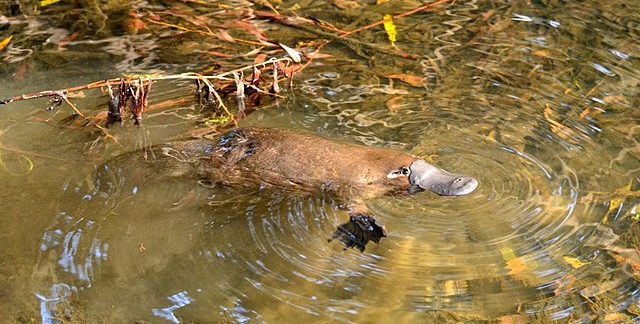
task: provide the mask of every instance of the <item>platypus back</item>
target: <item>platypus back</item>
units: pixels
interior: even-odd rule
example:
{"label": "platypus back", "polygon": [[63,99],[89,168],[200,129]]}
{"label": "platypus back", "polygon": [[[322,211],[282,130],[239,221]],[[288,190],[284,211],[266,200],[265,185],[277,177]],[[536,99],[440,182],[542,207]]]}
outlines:
{"label": "platypus back", "polygon": [[[214,139],[202,139],[172,142],[151,148],[157,158],[151,159],[156,170],[160,165],[166,174],[178,176],[187,174],[228,185],[247,186],[263,185],[310,191],[323,189],[335,192],[347,202],[361,202],[367,199],[389,194],[414,193],[424,190],[432,191],[440,195],[462,195],[472,192],[479,185],[475,179],[449,173],[401,151],[350,144],[327,139],[303,132],[281,129],[249,127],[234,129]],[[354,203],[352,207],[350,222],[340,226],[334,235],[348,246],[363,250],[369,239],[378,242],[381,237],[386,236],[386,230],[367,214],[366,207],[363,203]]]}

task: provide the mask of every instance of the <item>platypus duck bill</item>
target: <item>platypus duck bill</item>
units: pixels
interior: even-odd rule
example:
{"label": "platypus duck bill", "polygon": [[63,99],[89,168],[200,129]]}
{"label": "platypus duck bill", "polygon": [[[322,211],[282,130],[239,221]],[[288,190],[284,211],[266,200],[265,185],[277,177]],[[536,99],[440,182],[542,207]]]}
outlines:
{"label": "platypus duck bill", "polygon": [[409,191],[411,194],[426,190],[431,191],[442,196],[459,196],[468,194],[474,191],[478,186],[478,181],[471,177],[461,175],[453,174],[427,163],[423,160],[416,160],[408,167],[403,167],[388,174],[387,177],[391,179],[403,176],[407,176],[410,183],[410,187]]}

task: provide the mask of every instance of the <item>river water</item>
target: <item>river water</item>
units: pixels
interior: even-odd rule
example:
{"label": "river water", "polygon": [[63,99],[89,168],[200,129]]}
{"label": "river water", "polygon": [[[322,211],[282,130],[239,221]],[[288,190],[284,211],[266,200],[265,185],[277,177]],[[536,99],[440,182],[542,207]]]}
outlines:
{"label": "river water", "polygon": [[[367,202],[370,210],[389,229],[389,237],[359,253],[326,239],[349,216],[329,193],[306,195],[285,190],[252,190],[214,186],[201,179],[182,178],[157,181],[132,170],[145,166],[135,164],[114,166],[107,161],[116,155],[172,140],[201,124],[203,113],[191,102],[146,115],[140,128],[127,121],[109,129],[122,146],[101,138],[102,132],[61,121],[70,111],[63,107],[49,111],[46,99],[17,102],[0,109],[0,200],[2,223],[0,230],[0,315],[10,322],[130,322],[138,320],[153,322],[293,322],[303,320],[326,322],[390,322],[496,320],[507,322],[539,320],[631,320],[640,314],[640,216],[637,211],[640,168],[639,118],[640,88],[640,5],[632,1],[584,1],[456,2],[437,13],[419,13],[396,21],[398,50],[416,56],[414,61],[395,55],[382,26],[351,37],[376,46],[374,50],[334,41],[321,51],[332,56],[315,61],[295,78],[286,98],[267,103],[241,124],[291,128],[342,141],[405,150],[448,170],[476,177],[481,184],[474,194],[451,199],[424,192],[411,197],[385,197]],[[103,54],[63,59],[46,51],[29,58],[16,42],[11,51],[2,52],[5,67],[0,92],[2,97],[79,85],[127,73],[181,72],[199,69],[199,62],[167,62],[146,35],[133,35],[67,45],[73,51]],[[356,20],[360,13],[374,17],[405,12],[420,4],[357,4],[349,10],[304,1],[294,10],[353,29],[366,23]],[[159,102],[184,97],[191,90],[186,82],[164,81],[155,85],[149,100]],[[290,45],[316,37],[280,25],[261,22]],[[87,91],[85,98],[72,99],[84,113],[97,113],[107,106],[101,94]],[[412,86],[386,74],[408,74],[420,80],[421,86]],[[330,19],[334,16],[355,21],[354,26]],[[296,2],[285,2],[282,7],[293,8]]]}

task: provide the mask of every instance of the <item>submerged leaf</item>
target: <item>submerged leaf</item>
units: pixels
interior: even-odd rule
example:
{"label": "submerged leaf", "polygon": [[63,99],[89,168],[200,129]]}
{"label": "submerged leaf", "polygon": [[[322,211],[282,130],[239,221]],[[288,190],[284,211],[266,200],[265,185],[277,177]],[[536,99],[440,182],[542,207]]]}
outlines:
{"label": "submerged leaf", "polygon": [[223,125],[229,122],[231,119],[229,116],[225,115],[222,116],[214,118],[210,118],[204,122],[208,125]]}
{"label": "submerged leaf", "polygon": [[591,262],[584,262],[575,257],[563,256],[563,260],[574,268],[576,269],[581,267],[590,263]]}
{"label": "submerged leaf", "polygon": [[398,79],[415,87],[422,87],[423,85],[423,81],[422,77],[417,76],[408,74],[404,74],[400,73],[401,74],[388,74],[384,76],[390,78],[394,79]]}
{"label": "submerged leaf", "polygon": [[509,271],[508,274],[513,276],[517,276],[524,273],[524,272],[529,270],[529,268],[522,258],[521,257],[517,257],[515,258],[510,260],[506,262],[506,267]]}
{"label": "submerged leaf", "polygon": [[1,41],[0,42],[0,51],[4,49],[9,43],[12,39],[13,36],[10,36],[5,38]]}
{"label": "submerged leaf", "polygon": [[393,21],[393,17],[391,15],[387,14],[383,17],[384,24],[384,28],[393,47],[394,45],[395,47],[396,38],[397,34],[396,27]]}

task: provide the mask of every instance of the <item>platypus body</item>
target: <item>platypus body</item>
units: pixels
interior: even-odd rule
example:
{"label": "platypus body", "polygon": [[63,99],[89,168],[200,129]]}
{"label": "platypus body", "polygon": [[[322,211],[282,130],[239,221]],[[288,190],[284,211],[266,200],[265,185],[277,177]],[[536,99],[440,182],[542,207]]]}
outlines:
{"label": "platypus body", "polygon": [[160,162],[162,168],[176,176],[187,174],[227,185],[254,185],[293,188],[306,191],[330,190],[353,204],[349,222],[339,226],[333,236],[348,246],[363,250],[369,240],[376,242],[386,235],[386,229],[367,214],[363,204],[357,203],[371,198],[392,194],[412,194],[426,190],[442,195],[454,196],[468,194],[478,186],[478,182],[473,178],[449,173],[401,151],[350,144],[327,139],[307,133],[283,129],[249,127],[234,129],[216,138],[179,141],[160,145],[154,149],[156,156],[155,162]]}

